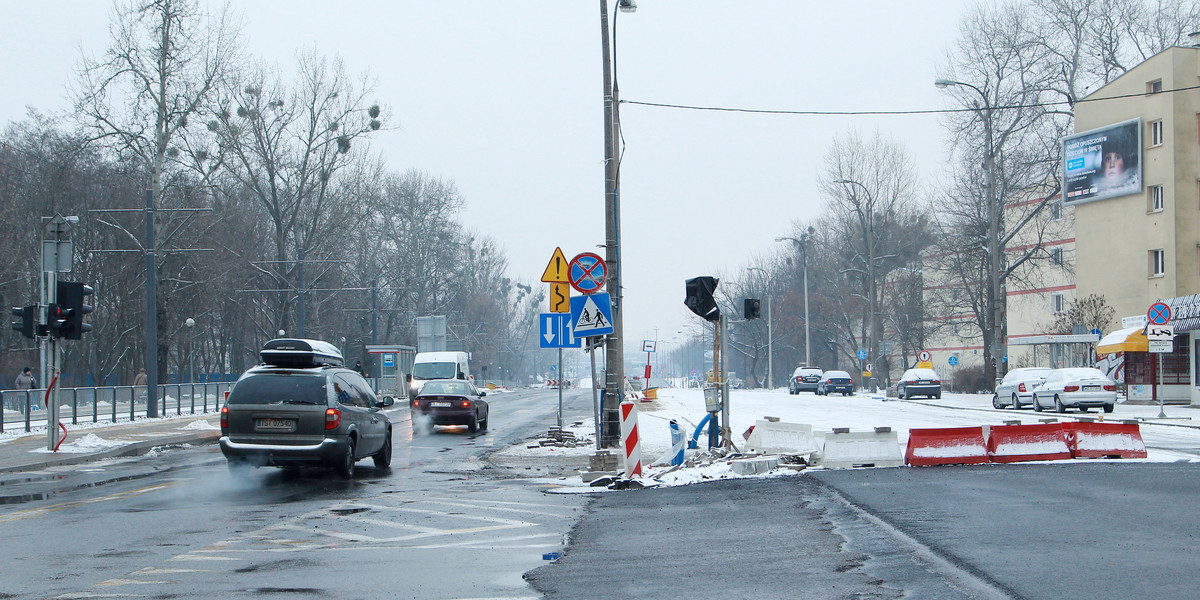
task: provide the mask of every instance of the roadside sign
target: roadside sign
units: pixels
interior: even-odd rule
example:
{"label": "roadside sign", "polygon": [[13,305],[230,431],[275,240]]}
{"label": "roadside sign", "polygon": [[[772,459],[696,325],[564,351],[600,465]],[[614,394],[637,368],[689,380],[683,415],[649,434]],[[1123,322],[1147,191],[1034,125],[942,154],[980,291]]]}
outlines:
{"label": "roadside sign", "polygon": [[604,285],[607,274],[607,265],[601,257],[593,253],[586,252],[573,257],[568,266],[568,280],[573,288],[584,294],[591,294],[597,292]]}
{"label": "roadside sign", "polygon": [[560,247],[556,247],[554,252],[541,278],[541,282],[554,283],[567,283],[569,280],[568,273],[568,263]]}
{"label": "roadside sign", "polygon": [[584,337],[612,334],[613,332],[611,301],[608,293],[596,293],[571,298],[571,321],[574,325],[574,335]]}
{"label": "roadside sign", "polygon": [[1150,324],[1155,325],[1165,325],[1171,320],[1171,310],[1169,306],[1162,302],[1156,302],[1150,306],[1147,315]]}
{"label": "roadside sign", "polygon": [[918,362],[931,362],[932,357],[930,352],[926,350],[923,350],[918,353]]}
{"label": "roadside sign", "polygon": [[858,350],[857,355],[859,360],[865,360],[867,357],[867,352],[865,349],[862,349]]}
{"label": "roadside sign", "polygon": [[575,336],[569,313],[541,313],[538,318],[540,331],[539,340],[541,348],[581,348],[583,339]]}
{"label": "roadside sign", "polygon": [[1171,353],[1173,350],[1173,342],[1169,341],[1148,341],[1148,351],[1151,353]]}
{"label": "roadside sign", "polygon": [[555,313],[570,313],[570,287],[568,283],[562,282],[552,282],[550,285],[550,294],[549,298],[550,312]]}
{"label": "roadside sign", "polygon": [[389,368],[395,367],[395,354],[391,353],[384,353],[382,357],[382,366]]}
{"label": "roadside sign", "polygon": [[866,363],[865,367],[865,371],[869,373],[869,372],[873,371],[873,364],[871,363]]}
{"label": "roadside sign", "polygon": [[656,340],[643,340],[642,351],[648,353],[652,353],[656,351]]}
{"label": "roadside sign", "polygon": [[956,365],[960,362],[957,356],[956,356],[951,355],[948,359],[948,364],[953,367],[954,366],[958,366]]}
{"label": "roadside sign", "polygon": [[1174,327],[1171,325],[1148,325],[1145,330],[1146,337],[1150,341],[1159,341],[1170,342],[1174,337]]}

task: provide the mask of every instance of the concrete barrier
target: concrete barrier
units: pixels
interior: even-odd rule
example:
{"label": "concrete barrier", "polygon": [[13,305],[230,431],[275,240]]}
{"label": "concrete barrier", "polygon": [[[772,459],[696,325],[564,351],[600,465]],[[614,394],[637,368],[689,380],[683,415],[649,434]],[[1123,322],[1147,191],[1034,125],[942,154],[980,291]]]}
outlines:
{"label": "concrete barrier", "polygon": [[886,427],[881,427],[872,432],[853,432],[835,429],[831,434],[826,435],[824,448],[818,465],[831,469],[862,467],[896,467],[904,465],[905,459],[898,440],[898,433]]}
{"label": "concrete barrier", "polygon": [[734,472],[740,475],[751,475],[767,473],[778,466],[780,458],[776,456],[764,457],[744,458],[731,461],[731,467]]}
{"label": "concrete barrier", "polygon": [[959,428],[941,428],[911,429],[905,455],[905,463],[912,466],[925,466],[955,464],[986,464],[989,460],[982,427],[961,427]]}
{"label": "concrete barrier", "polygon": [[987,443],[988,456],[992,462],[1001,463],[1047,460],[1063,460],[1072,458],[1067,442],[1066,433],[1061,423],[1052,424],[1029,424],[994,426],[990,427]]}
{"label": "concrete barrier", "polygon": [[1146,448],[1140,433],[1139,425],[1135,422],[1117,423],[1073,422],[1064,424],[1069,448],[1072,457],[1083,458],[1147,458]]}
{"label": "concrete barrier", "polygon": [[811,425],[757,420],[747,440],[747,451],[768,454],[808,455],[820,451],[813,436]]}

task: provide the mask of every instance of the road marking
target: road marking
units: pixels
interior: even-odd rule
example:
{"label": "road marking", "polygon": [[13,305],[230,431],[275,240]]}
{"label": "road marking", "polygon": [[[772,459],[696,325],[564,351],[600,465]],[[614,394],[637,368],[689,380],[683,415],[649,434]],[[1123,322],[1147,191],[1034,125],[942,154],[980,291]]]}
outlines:
{"label": "road marking", "polygon": [[119,492],[104,496],[82,500],[66,502],[42,507],[33,508],[15,512],[10,515],[0,518],[0,523],[14,521],[39,516],[53,512],[69,509],[89,504],[120,500],[148,493],[163,490],[191,479],[178,479],[155,485]]}

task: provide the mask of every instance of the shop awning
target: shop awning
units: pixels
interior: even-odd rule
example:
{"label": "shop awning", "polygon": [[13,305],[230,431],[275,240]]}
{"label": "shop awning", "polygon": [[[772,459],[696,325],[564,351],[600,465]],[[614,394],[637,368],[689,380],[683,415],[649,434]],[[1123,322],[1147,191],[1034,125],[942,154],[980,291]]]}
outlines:
{"label": "shop awning", "polygon": [[1096,351],[1098,355],[1122,352],[1148,352],[1148,341],[1141,327],[1133,327],[1114,331],[1104,336],[1097,344]]}

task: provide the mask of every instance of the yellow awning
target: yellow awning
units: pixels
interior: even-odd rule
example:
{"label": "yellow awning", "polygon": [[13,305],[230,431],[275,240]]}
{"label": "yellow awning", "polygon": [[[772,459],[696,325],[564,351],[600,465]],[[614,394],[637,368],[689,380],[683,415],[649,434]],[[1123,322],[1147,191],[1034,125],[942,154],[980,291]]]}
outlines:
{"label": "yellow awning", "polygon": [[1097,344],[1096,351],[1098,355],[1122,352],[1148,352],[1148,341],[1141,327],[1133,327],[1114,331],[1104,336]]}

